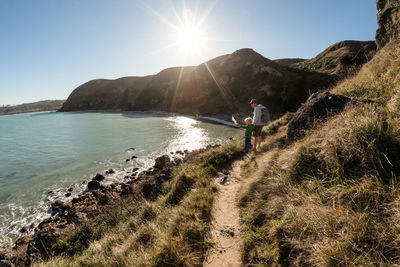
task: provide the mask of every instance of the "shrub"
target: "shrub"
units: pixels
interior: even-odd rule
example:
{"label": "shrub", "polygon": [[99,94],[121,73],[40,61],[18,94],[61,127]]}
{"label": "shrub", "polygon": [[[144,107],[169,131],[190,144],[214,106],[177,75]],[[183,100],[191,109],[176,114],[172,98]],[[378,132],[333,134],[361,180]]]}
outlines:
{"label": "shrub", "polygon": [[53,246],[54,255],[72,255],[80,253],[88,247],[91,241],[101,238],[103,229],[100,227],[91,226],[87,224],[82,226],[70,236],[60,241]]}

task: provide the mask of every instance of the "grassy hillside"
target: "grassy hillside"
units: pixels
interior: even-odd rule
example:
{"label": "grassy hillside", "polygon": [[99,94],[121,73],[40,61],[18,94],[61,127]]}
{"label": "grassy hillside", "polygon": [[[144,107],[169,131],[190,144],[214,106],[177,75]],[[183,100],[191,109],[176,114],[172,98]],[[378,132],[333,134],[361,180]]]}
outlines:
{"label": "grassy hillside", "polygon": [[[279,146],[272,146],[262,155],[263,165],[253,168],[256,161],[248,163],[244,173],[248,178],[248,183],[243,187],[239,201],[244,239],[242,254],[244,263],[272,266],[280,265],[309,266],[387,266],[400,264],[400,186],[399,182],[400,166],[400,43],[391,43],[377,53],[373,59],[363,67],[357,75],[344,81],[333,89],[333,93],[343,94],[354,98],[353,103],[348,105],[344,111],[308,132],[307,136],[300,141]],[[286,127],[283,120],[268,139],[272,140],[285,133]]]}
{"label": "grassy hillside", "polygon": [[[267,136],[261,152],[244,158],[242,173],[244,181],[238,200],[241,216],[243,242],[242,259],[244,264],[267,266],[387,266],[400,264],[400,184],[398,179],[400,172],[400,43],[392,43],[381,49],[371,61],[365,65],[357,75],[346,80],[333,89],[333,93],[343,94],[354,98],[344,111],[309,130],[303,139],[290,143],[286,139],[287,123],[294,114],[287,114],[264,129]],[[211,206],[217,190],[212,179],[235,159],[241,156],[242,141],[234,141],[224,146],[208,150],[180,166],[175,172],[158,199],[140,206],[131,207],[118,214],[111,214],[99,219],[98,224],[84,225],[49,250],[54,256],[48,261],[37,264],[43,266],[196,266],[201,264],[210,245]]]}
{"label": "grassy hillside", "polygon": [[210,245],[208,241],[211,206],[216,189],[211,179],[221,170],[242,154],[240,142],[232,142],[222,147],[210,149],[181,165],[172,175],[172,179],[165,186],[162,194],[157,200],[129,208],[118,214],[109,214],[99,219],[97,224],[84,225],[53,247],[48,249],[54,256],[50,261],[37,264],[41,266],[168,266],[201,265],[205,254]]}

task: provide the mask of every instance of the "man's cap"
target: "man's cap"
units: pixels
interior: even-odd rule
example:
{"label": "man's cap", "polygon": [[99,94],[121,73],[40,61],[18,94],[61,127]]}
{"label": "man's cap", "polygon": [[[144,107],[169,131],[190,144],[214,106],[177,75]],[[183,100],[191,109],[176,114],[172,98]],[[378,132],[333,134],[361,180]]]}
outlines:
{"label": "man's cap", "polygon": [[258,103],[256,99],[252,99],[250,102],[250,104]]}

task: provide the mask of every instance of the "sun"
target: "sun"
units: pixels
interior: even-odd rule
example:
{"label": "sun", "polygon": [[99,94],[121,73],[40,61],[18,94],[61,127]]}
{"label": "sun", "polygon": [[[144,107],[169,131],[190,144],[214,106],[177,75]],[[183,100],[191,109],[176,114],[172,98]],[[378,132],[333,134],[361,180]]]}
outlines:
{"label": "sun", "polygon": [[202,22],[197,19],[195,13],[190,9],[184,7],[183,12],[181,17],[178,17],[179,23],[175,29],[176,31],[176,42],[179,50],[185,52],[186,55],[197,54],[201,52],[204,40],[205,40],[203,28],[201,26]]}
{"label": "sun", "polygon": [[201,49],[203,40],[202,32],[201,29],[195,26],[187,25],[181,27],[178,31],[178,38],[177,36],[179,48],[187,52],[197,52]]}
{"label": "sun", "polygon": [[151,7],[144,4],[153,15],[172,30],[164,34],[169,37],[167,42],[165,42],[165,46],[157,50],[160,51],[168,50],[178,56],[183,60],[183,64],[194,64],[204,57],[212,46],[211,42],[214,42],[220,39],[220,37],[216,38],[210,31],[210,26],[206,21],[208,16],[214,7],[215,3],[208,6],[201,7],[200,4],[196,4],[196,7],[190,7],[186,5],[186,0],[182,0],[182,9],[179,13],[179,9],[175,8],[171,1],[170,5],[171,11],[168,16],[168,18],[154,10]]}

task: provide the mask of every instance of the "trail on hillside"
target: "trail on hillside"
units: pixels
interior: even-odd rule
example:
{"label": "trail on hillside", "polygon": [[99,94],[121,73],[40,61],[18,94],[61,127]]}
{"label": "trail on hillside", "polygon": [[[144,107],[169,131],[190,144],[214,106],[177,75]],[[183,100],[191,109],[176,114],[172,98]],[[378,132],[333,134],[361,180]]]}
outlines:
{"label": "trail on hillside", "polygon": [[241,176],[243,163],[248,159],[237,160],[232,164],[232,168],[229,172],[217,178],[216,183],[219,190],[213,203],[212,212],[211,233],[213,246],[207,253],[203,266],[208,267],[242,266],[241,255],[242,238],[240,220],[240,216],[237,198],[240,189],[249,186],[263,174],[265,167],[270,165],[274,162],[277,151],[275,148],[264,144],[264,152],[256,156],[251,157],[249,165],[254,170],[250,176],[245,179]]}
{"label": "trail on hillside", "polygon": [[211,235],[211,239],[213,246],[207,253],[203,266],[208,267],[213,267],[228,266],[233,267],[242,265],[241,258],[241,251],[242,239],[240,230],[239,211],[237,204],[237,199],[238,191],[241,185],[241,167],[243,163],[243,160],[237,160],[232,164],[232,168],[230,172],[217,178],[217,182],[218,192],[214,200],[212,210]]}

